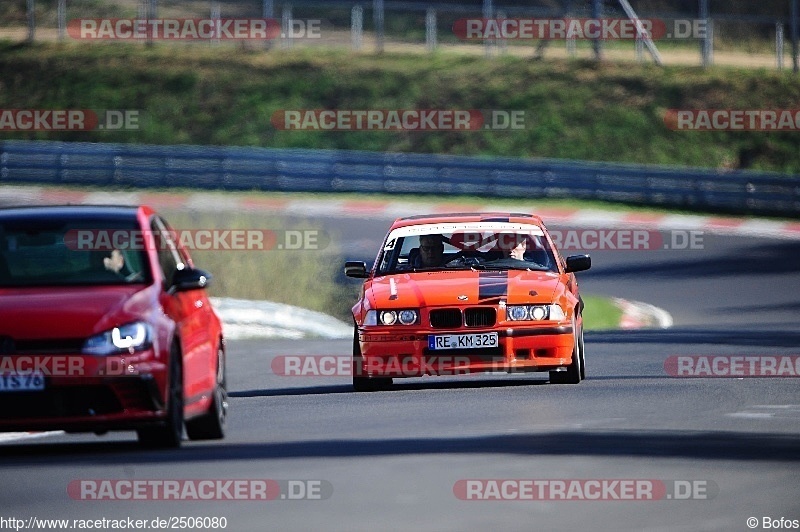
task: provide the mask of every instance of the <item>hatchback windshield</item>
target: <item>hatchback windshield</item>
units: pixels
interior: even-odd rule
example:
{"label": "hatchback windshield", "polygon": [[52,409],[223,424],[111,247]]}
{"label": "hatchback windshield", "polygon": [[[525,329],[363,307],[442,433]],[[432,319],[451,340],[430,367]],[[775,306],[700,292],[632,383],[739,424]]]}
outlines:
{"label": "hatchback windshield", "polygon": [[111,239],[105,241],[97,235],[114,235],[121,231],[131,235],[139,229],[131,222],[112,221],[50,220],[15,220],[0,220],[0,286],[109,285],[147,282],[150,277],[145,251],[139,247],[133,250],[131,246],[114,248]]}

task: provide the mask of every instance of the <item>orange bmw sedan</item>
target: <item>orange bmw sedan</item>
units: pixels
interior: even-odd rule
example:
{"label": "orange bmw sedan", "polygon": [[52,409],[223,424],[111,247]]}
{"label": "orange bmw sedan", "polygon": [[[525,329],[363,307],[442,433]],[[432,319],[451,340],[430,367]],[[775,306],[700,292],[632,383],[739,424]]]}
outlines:
{"label": "orange bmw sedan", "polygon": [[371,391],[391,384],[393,378],[432,375],[460,375],[477,372],[549,372],[550,383],[577,384],[585,377],[582,306],[575,272],[589,269],[592,261],[587,254],[562,258],[540,217],[528,214],[498,213],[464,213],[417,216],[395,220],[383,242],[370,272],[364,262],[348,261],[345,266],[346,276],[364,279],[362,294],[352,309],[354,321],[353,356],[353,384],[355,391]]}

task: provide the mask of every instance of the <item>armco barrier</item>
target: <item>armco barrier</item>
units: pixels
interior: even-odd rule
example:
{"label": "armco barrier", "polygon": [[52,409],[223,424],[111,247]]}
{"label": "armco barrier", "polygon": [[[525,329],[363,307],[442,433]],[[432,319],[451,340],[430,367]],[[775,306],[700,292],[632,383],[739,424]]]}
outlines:
{"label": "armco barrier", "polygon": [[1,141],[0,146],[0,184],[13,183],[140,187],[180,187],[209,189],[329,192],[370,192],[526,198],[581,198],[683,208],[691,210],[776,215],[796,217],[800,214],[800,176],[740,171],[718,172],[713,170],[541,159],[537,160],[372,152],[200,146],[173,146],[79,143],[40,141]]}

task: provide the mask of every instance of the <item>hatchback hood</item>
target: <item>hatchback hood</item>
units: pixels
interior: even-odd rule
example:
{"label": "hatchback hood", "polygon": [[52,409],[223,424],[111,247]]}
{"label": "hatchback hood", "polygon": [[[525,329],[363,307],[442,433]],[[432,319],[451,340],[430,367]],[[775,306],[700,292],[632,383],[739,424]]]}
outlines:
{"label": "hatchback hood", "polygon": [[16,339],[42,339],[85,338],[127,322],[141,319],[153,292],[139,285],[133,286],[19,288],[0,288],[0,336],[9,336]]}

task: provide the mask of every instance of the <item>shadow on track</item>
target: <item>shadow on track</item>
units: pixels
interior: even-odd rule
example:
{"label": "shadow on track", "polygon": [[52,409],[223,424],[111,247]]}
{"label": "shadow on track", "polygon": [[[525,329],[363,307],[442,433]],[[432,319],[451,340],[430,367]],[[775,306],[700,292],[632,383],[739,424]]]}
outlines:
{"label": "shadow on track", "polygon": [[[421,382],[404,382],[400,379],[395,379],[394,384],[381,391],[386,392],[399,391],[460,389],[495,388],[540,385],[546,384],[546,379],[532,380],[502,380],[494,381],[490,380],[470,381],[460,380],[447,382],[443,381]],[[355,394],[352,385],[329,385],[308,387],[263,389],[255,390],[235,391],[229,392],[229,397],[262,397],[308,395],[343,394]]]}
{"label": "shadow on track", "polygon": [[757,245],[743,245],[724,255],[700,260],[690,260],[683,256],[676,260],[632,263],[605,268],[601,266],[592,269],[590,276],[601,278],[670,278],[674,279],[683,278],[701,279],[710,277],[751,276],[761,274],[796,274],[800,269],[800,242],[789,241]]}
{"label": "shadow on track", "polygon": [[800,332],[792,332],[784,330],[730,329],[707,329],[672,328],[664,329],[613,330],[607,331],[586,331],[585,340],[587,344],[605,343],[614,344],[642,343],[649,344],[673,345],[698,344],[733,345],[768,347],[795,347],[800,346]]}
{"label": "shadow on track", "polygon": [[536,433],[456,438],[435,438],[327,440],[220,444],[192,443],[179,450],[161,451],[143,451],[133,442],[37,444],[4,446],[1,461],[15,465],[48,466],[67,459],[71,462],[92,465],[119,465],[123,459],[125,464],[217,462],[273,459],[358,458],[382,456],[410,456],[428,454],[506,454],[528,456],[553,456],[675,458],[715,460],[799,462],[800,458],[800,438],[796,435],[729,432],[663,431],[630,431]]}

